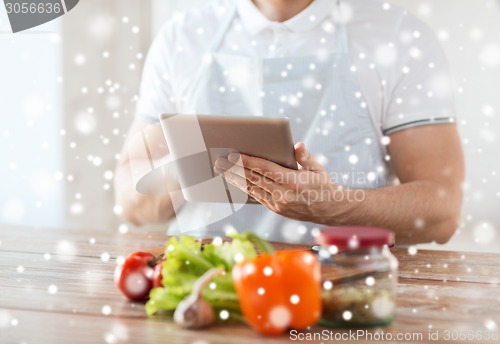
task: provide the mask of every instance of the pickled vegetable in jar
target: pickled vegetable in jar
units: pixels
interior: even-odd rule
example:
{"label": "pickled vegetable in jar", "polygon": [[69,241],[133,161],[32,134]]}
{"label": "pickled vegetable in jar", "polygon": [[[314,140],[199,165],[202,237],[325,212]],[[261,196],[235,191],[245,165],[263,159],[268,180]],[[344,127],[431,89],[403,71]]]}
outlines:
{"label": "pickled vegetable in jar", "polygon": [[320,324],[335,327],[351,327],[376,326],[388,324],[395,318],[398,271],[398,262],[388,247],[394,244],[394,233],[385,229],[366,227],[330,227],[322,229],[316,239],[319,245],[318,252],[321,264],[323,277],[322,286],[322,296],[323,312]]}

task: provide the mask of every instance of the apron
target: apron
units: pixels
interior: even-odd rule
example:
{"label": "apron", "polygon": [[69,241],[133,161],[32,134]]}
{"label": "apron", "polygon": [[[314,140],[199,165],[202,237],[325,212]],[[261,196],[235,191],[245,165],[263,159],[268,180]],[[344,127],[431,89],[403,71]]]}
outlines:
{"label": "apron", "polygon": [[[381,142],[382,132],[373,122],[360,91],[356,75],[352,72],[345,26],[340,23],[337,28],[337,50],[333,53],[293,57],[254,58],[218,53],[219,48],[236,15],[236,7],[232,6],[214,38],[208,53],[204,58],[194,83],[186,95],[181,109],[183,113],[214,115],[245,115],[289,117],[295,142],[303,141],[310,152],[319,158],[330,174],[333,181],[341,185],[358,189],[383,187],[389,183],[389,170],[385,160],[386,152]],[[169,228],[169,234],[184,233],[198,237],[223,236],[226,229],[235,229],[239,232],[252,231],[270,240],[290,242],[313,242],[311,230],[317,228],[317,224],[288,219],[268,210],[262,205],[249,204],[230,208],[227,204],[207,203],[189,203],[176,212],[176,219]]]}

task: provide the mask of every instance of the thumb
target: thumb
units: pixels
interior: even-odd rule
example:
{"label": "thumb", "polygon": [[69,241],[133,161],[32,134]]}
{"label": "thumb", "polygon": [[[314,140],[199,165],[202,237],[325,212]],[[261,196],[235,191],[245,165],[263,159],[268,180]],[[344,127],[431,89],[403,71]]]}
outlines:
{"label": "thumb", "polygon": [[304,142],[298,142],[295,146],[295,156],[297,161],[304,169],[317,172],[321,172],[324,171],[324,167],[306,148]]}

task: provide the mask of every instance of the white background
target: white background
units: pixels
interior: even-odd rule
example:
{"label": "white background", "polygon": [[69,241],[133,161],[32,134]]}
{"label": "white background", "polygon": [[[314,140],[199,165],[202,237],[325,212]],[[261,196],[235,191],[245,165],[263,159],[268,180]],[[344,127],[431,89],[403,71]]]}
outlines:
{"label": "white background", "polygon": [[2,2],[0,7],[0,215],[3,222],[19,223],[63,225],[63,185],[54,179],[55,173],[58,177],[64,169],[62,155],[62,139],[60,135],[63,118],[62,105],[63,93],[62,86],[58,79],[62,74],[62,57],[60,29],[60,22],[56,20],[24,33],[13,35],[10,30],[9,22]]}

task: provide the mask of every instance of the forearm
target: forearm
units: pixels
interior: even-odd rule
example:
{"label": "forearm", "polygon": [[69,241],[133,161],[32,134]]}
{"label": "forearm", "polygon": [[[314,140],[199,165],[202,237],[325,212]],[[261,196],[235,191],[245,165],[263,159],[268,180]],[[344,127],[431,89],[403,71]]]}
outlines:
{"label": "forearm", "polygon": [[[118,165],[115,175],[115,199],[117,204],[121,207],[122,211],[121,216],[131,223],[137,226],[148,224],[154,224],[165,223],[174,216],[174,208],[169,193],[165,192],[160,195],[152,195],[139,193],[136,188],[129,165],[127,163]],[[164,185],[167,185],[168,181],[164,180]]]}
{"label": "forearm", "polygon": [[436,241],[441,243],[447,241],[458,227],[462,197],[460,187],[449,187],[435,181],[423,180],[378,189],[358,190],[346,189],[342,190],[342,200],[329,201],[324,210],[327,225],[362,225],[382,227],[395,231],[398,244]]}

